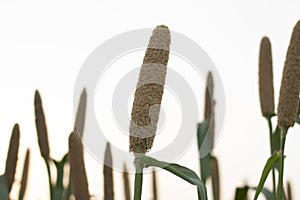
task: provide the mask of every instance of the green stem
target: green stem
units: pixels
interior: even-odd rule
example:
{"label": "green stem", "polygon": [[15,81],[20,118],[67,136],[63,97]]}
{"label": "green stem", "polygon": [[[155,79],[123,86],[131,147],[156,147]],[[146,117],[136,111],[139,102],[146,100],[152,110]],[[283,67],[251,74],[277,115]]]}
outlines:
{"label": "green stem", "polygon": [[139,161],[139,156],[135,155],[135,164],[134,162],[136,170],[135,177],[134,194],[134,200],[141,200],[142,190],[143,174],[143,163],[141,163],[140,159]]}
{"label": "green stem", "polygon": [[56,168],[57,172],[57,177],[55,189],[55,195],[54,193],[55,199],[62,199],[64,190],[63,184],[64,164],[63,162],[57,162],[55,161]]}
{"label": "green stem", "polygon": [[284,190],[283,185],[284,163],[284,150],[286,137],[287,129],[281,129],[281,133],[280,148],[281,157],[280,158],[279,175],[278,186],[278,190],[277,194],[278,200],[283,200],[284,198]]}
{"label": "green stem", "polygon": [[[269,129],[269,133],[270,149],[270,153],[272,157],[273,151],[272,153],[273,142],[272,137],[273,131],[271,117],[269,117],[267,118]],[[275,171],[273,167],[272,170],[272,178],[273,190],[273,194],[275,200],[276,198],[276,182]]]}
{"label": "green stem", "polygon": [[48,177],[49,185],[50,195],[50,199],[53,200],[54,196],[53,198],[53,188],[51,179],[51,175],[50,166],[48,160],[49,159],[44,158],[45,163],[47,168]]}

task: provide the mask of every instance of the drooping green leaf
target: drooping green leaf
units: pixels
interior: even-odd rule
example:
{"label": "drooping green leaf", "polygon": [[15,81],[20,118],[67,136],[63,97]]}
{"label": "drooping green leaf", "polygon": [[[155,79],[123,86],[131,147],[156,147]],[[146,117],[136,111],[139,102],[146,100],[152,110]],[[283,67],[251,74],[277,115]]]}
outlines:
{"label": "drooping green leaf", "polygon": [[144,164],[148,166],[152,166],[159,167],[168,171],[179,177],[188,182],[192,184],[197,186],[198,192],[198,199],[201,200],[207,200],[207,193],[206,188],[204,184],[200,179],[197,174],[193,171],[183,166],[176,164],[159,161],[153,158],[145,156],[141,156],[140,159]]}
{"label": "drooping green leaf", "polygon": [[269,173],[275,165],[279,160],[280,158],[280,154],[279,152],[275,152],[267,161],[264,168],[258,185],[256,191],[255,195],[254,200],[256,200],[258,197],[263,188],[265,182],[267,178]]}
{"label": "drooping green leaf", "polygon": [[235,196],[235,200],[247,200],[247,195],[249,188],[248,186],[245,186],[241,188],[237,188],[236,191]]}
{"label": "drooping green leaf", "polygon": [[9,200],[9,196],[8,192],[7,183],[5,175],[1,175],[0,178],[0,199],[3,200]]}
{"label": "drooping green leaf", "polygon": [[[262,187],[261,193],[265,196],[266,200],[274,200],[274,197],[272,192],[268,189],[264,187],[263,189]],[[257,190],[257,187],[252,187],[249,189],[251,189],[255,191]]]}
{"label": "drooping green leaf", "polygon": [[261,192],[262,194],[263,192],[264,197],[265,195],[266,200],[274,200],[273,197],[274,197],[272,192],[268,189],[267,188],[263,188]]}

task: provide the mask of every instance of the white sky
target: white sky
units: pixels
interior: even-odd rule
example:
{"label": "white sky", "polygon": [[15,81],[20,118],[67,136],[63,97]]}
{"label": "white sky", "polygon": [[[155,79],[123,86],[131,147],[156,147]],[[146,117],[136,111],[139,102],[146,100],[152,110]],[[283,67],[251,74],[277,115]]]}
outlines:
{"label": "white sky", "polygon": [[[71,1],[53,1],[45,3],[38,1],[0,1],[0,89],[1,93],[0,110],[0,129],[2,133],[0,157],[0,174],[4,171],[7,147],[12,127],[15,122],[20,123],[21,133],[20,164],[25,156],[25,148],[30,147],[32,151],[30,178],[26,199],[46,199],[48,193],[46,171],[42,160],[39,155],[35,129],[33,99],[35,88],[40,90],[47,119],[52,158],[60,159],[67,150],[67,138],[73,126],[73,89],[77,75],[83,62],[94,49],[109,38],[122,32],[140,28],[152,28],[160,24],[166,24],[172,30],[183,34],[195,41],[205,50],[214,62],[221,76],[224,85],[226,98],[226,118],[223,131],[216,148],[215,153],[219,160],[222,185],[222,199],[226,200],[233,199],[236,187],[246,183],[257,185],[264,164],[269,155],[268,129],[266,121],[261,117],[258,93],[258,52],[260,40],[264,35],[269,36],[272,43],[276,105],[278,96],[284,59],[293,27],[300,17],[300,3],[293,1],[284,4],[277,1],[252,1],[248,3],[240,1],[157,1],[86,1],[82,3]],[[298,126],[287,135],[285,176],[292,184],[295,199],[300,198],[299,184],[300,176],[299,146],[300,138]],[[159,172],[160,199],[196,199],[196,189],[165,172]],[[90,185],[90,191],[100,199],[103,193],[102,184],[102,168],[90,155],[86,154],[87,169]],[[192,147],[178,162],[198,171],[196,147]],[[117,189],[115,198],[122,199],[121,175],[116,172],[115,179]],[[144,199],[151,199],[150,186],[146,176],[144,188]]]}

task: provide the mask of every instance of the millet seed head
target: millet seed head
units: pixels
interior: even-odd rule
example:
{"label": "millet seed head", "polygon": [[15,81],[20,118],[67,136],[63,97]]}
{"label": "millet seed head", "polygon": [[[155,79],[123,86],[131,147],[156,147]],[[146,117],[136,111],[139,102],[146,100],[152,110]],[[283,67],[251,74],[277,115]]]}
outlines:
{"label": "millet seed head", "polygon": [[278,114],[278,123],[279,127],[283,129],[287,129],[293,126],[295,122],[297,115],[299,103],[300,81],[300,21],[298,21],[294,28],[291,38],[286,57],[281,83],[279,101],[277,112]]}

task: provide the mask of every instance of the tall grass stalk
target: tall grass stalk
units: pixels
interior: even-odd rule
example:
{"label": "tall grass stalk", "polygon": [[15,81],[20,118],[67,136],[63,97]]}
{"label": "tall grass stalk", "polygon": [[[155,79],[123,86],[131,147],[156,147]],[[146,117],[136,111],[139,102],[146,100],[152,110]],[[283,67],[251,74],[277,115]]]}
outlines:
{"label": "tall grass stalk", "polygon": [[284,198],[284,189],[283,185],[284,171],[284,153],[285,145],[287,130],[285,129],[281,129],[280,149],[280,156],[279,171],[278,188],[278,199],[281,200]]}
{"label": "tall grass stalk", "polygon": [[51,174],[49,160],[49,152],[50,152],[49,148],[48,135],[46,122],[44,114],[43,106],[41,97],[38,91],[36,89],[34,99],[35,115],[36,131],[37,129],[38,142],[41,155],[45,163],[47,171],[50,194],[50,198],[51,200],[54,198],[53,193],[53,187],[51,179]]}
{"label": "tall grass stalk", "polygon": [[129,181],[128,173],[127,168],[125,163],[124,162],[123,171],[123,178],[124,192],[125,200],[130,200],[131,198],[130,190]]}
{"label": "tall grass stalk", "polygon": [[284,152],[286,136],[289,128],[293,126],[296,120],[297,116],[299,103],[300,83],[300,21],[298,21],[293,30],[289,46],[287,53],[282,77],[278,107],[278,125],[281,129],[280,152],[281,154],[279,170],[278,191],[278,199],[282,200],[284,197],[283,178],[284,180]]}
{"label": "tall grass stalk", "polygon": [[157,186],[156,173],[155,169],[153,169],[152,174],[152,181],[153,195],[153,200],[157,200],[158,198]]}
{"label": "tall grass stalk", "polygon": [[143,163],[138,159],[152,148],[153,143],[156,132],[157,124],[159,116],[160,106],[164,89],[165,80],[169,55],[170,37],[170,32],[167,26],[161,25],[154,29],[144,56],[143,64],[141,68],[135,93],[131,116],[129,131],[130,135],[129,140],[130,144],[129,147],[129,151],[133,152],[135,157],[135,166],[136,170],[135,177],[135,183],[134,200],[140,200],[142,193],[143,169]]}
{"label": "tall grass stalk", "polygon": [[134,193],[134,200],[141,200],[142,192],[143,175],[143,167],[144,167],[142,163],[138,160],[138,156],[136,156],[135,163],[134,162],[136,170],[135,175]]}
{"label": "tall grass stalk", "polygon": [[[270,155],[274,154],[273,153],[273,141],[272,137],[273,131],[271,117],[275,115],[274,106],[274,98],[273,75],[273,69],[271,43],[268,37],[263,37],[260,44],[259,61],[259,91],[261,111],[263,116],[265,117],[268,123],[269,131],[270,151]],[[276,199],[276,182],[275,171],[273,167],[272,171],[272,175],[273,195],[274,199]]]}
{"label": "tall grass stalk", "polygon": [[263,37],[261,41],[260,47],[259,58],[259,89],[260,103],[262,115],[266,118],[270,118],[268,117],[274,116],[274,94],[273,79],[273,75],[272,58],[271,43],[268,37]]}
{"label": "tall grass stalk", "polygon": [[[270,153],[271,155],[275,152],[272,152],[273,142],[272,136],[273,134],[273,128],[272,124],[271,117],[268,117],[267,120],[268,121],[269,133],[270,149]],[[275,170],[273,167],[272,172],[272,184],[273,190],[272,190],[274,198],[275,200],[277,195],[276,192],[276,179]]]}

